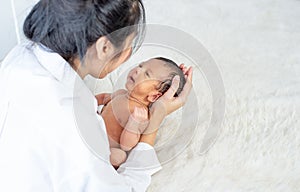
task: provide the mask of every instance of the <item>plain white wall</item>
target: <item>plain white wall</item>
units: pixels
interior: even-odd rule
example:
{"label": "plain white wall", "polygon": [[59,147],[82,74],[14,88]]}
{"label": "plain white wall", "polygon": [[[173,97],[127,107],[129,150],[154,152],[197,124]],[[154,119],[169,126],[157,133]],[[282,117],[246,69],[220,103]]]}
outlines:
{"label": "plain white wall", "polygon": [[0,47],[0,61],[4,58],[7,53],[18,43],[23,41],[24,40],[24,36],[22,30],[22,28],[23,22],[26,16],[29,12],[31,8],[37,0],[3,0],[1,1],[0,12],[0,26],[1,24],[0,39],[1,44]]}
{"label": "plain white wall", "polygon": [[14,18],[11,3],[11,1],[7,0],[5,0],[1,2],[0,11],[0,26],[1,24],[0,39],[1,44],[0,47],[0,60],[4,59],[3,58],[12,47],[17,44],[17,39],[15,27]]}

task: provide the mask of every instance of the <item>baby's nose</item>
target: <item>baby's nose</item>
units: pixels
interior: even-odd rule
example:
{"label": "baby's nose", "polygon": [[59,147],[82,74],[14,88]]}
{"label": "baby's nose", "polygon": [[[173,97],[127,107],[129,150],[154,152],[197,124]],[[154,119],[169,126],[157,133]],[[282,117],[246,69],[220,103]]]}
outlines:
{"label": "baby's nose", "polygon": [[139,67],[137,67],[136,72],[136,74],[139,74],[140,73],[142,69]]}

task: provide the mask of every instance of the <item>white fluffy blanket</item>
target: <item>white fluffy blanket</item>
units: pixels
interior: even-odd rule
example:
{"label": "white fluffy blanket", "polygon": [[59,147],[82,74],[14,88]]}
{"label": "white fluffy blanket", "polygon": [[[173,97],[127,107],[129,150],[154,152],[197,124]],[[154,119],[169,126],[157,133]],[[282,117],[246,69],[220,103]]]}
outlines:
{"label": "white fluffy blanket", "polygon": [[[295,192],[300,191],[300,64],[300,27],[299,23],[300,13],[300,1],[292,0],[283,1],[271,0],[240,1],[234,0],[224,1],[218,0],[202,1],[192,0],[186,1],[152,0],[145,3],[147,13],[148,22],[171,25],[179,28],[189,33],[198,39],[209,51],[215,60],[221,72],[226,92],[226,104],[225,113],[221,128],[215,144],[204,154],[200,154],[200,147],[210,120],[212,108],[212,100],[209,87],[200,69],[195,70],[194,79],[194,90],[198,103],[190,112],[192,116],[198,112],[199,118],[196,129],[189,143],[176,157],[172,158],[180,149],[174,145],[164,145],[170,141],[180,144],[185,139],[184,135],[176,135],[180,124],[184,123],[180,128],[189,130],[191,121],[182,118],[181,111],[175,113],[166,119],[160,130],[157,140],[156,147],[159,157],[163,162],[163,169],[153,176],[152,183],[149,188],[148,192],[183,191],[211,191],[215,192],[228,191],[233,192],[248,191],[263,192],[267,191],[276,192],[282,191]],[[100,80],[95,86],[95,80],[87,77],[86,82],[95,93],[106,91],[111,92],[116,81],[130,65],[156,55],[167,56],[178,62],[194,65],[185,59],[172,52],[157,50],[143,52],[141,49],[128,63],[105,80]]]}

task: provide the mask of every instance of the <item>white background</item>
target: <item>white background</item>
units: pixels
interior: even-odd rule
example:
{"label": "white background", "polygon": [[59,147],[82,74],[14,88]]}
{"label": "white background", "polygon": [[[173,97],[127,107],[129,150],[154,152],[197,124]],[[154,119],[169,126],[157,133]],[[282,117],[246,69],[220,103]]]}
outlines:
{"label": "white background", "polygon": [[0,27],[1,25],[0,40],[1,43],[0,48],[0,60],[2,60],[11,48],[19,42],[24,38],[22,31],[22,24],[26,15],[36,0],[3,0],[2,2],[1,0],[0,13]]}

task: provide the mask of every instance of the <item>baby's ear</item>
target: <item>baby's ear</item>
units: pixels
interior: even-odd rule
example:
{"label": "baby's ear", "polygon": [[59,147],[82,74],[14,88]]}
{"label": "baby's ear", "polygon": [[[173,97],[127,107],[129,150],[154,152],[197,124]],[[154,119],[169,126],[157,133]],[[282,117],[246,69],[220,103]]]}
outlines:
{"label": "baby's ear", "polygon": [[153,92],[149,94],[147,98],[149,102],[153,103],[154,102],[163,94],[157,91],[155,92]]}

